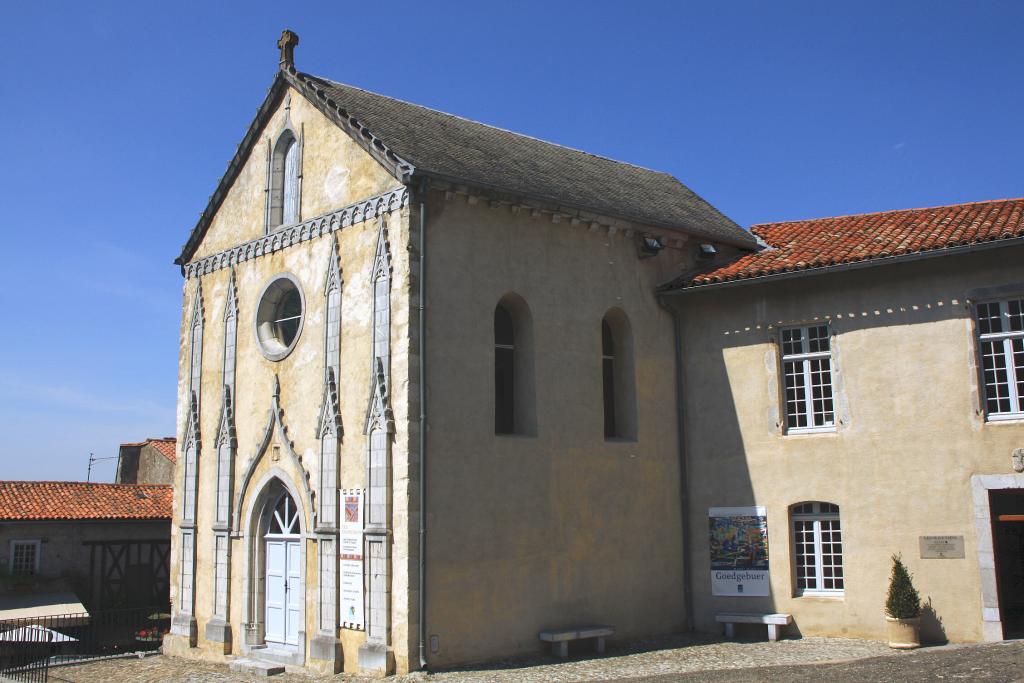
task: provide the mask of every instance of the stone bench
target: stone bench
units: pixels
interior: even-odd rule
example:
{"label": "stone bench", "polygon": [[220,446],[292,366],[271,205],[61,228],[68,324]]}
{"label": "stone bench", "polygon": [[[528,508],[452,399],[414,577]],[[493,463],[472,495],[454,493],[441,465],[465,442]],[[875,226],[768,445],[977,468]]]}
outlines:
{"label": "stone bench", "polygon": [[611,626],[597,626],[577,627],[559,630],[546,630],[539,633],[539,640],[552,643],[552,653],[564,658],[568,656],[568,641],[596,638],[596,653],[603,653],[605,649],[605,638],[613,635],[614,630]]}
{"label": "stone bench", "polygon": [[793,622],[790,614],[779,613],[775,614],[747,613],[718,613],[715,618],[717,622],[725,624],[725,637],[731,640],[734,636],[734,625],[738,623],[766,624],[768,631],[768,640],[773,641],[779,640],[779,628]]}

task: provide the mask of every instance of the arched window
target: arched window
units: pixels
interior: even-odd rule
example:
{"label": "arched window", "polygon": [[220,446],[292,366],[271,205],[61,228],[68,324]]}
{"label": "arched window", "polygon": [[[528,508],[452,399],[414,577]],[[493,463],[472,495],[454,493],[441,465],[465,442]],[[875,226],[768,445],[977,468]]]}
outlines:
{"label": "arched window", "polygon": [[631,329],[627,316],[621,309],[615,308],[607,312],[601,323],[604,435],[606,439],[620,438],[627,439],[636,439],[637,429],[635,381],[633,358],[633,343]]}
{"label": "arched window", "polygon": [[285,130],[278,139],[273,150],[270,168],[270,179],[268,213],[268,228],[272,230],[283,225],[290,225],[299,219],[299,159],[300,151],[298,142],[291,130]]}
{"label": "arched window", "polygon": [[839,505],[825,502],[805,502],[791,506],[792,533],[795,568],[795,586],[797,595],[830,595],[841,594],[844,590],[843,552]]}
{"label": "arched window", "polygon": [[501,299],[494,311],[494,355],[495,381],[494,385],[495,433],[532,435],[536,433],[536,424],[534,400],[534,384],[532,320],[528,305],[520,296],[509,293]]}
{"label": "arched window", "polygon": [[494,320],[495,368],[495,434],[510,434],[515,432],[514,406],[515,388],[515,362],[514,325],[512,315],[504,305],[499,304],[495,309]]}

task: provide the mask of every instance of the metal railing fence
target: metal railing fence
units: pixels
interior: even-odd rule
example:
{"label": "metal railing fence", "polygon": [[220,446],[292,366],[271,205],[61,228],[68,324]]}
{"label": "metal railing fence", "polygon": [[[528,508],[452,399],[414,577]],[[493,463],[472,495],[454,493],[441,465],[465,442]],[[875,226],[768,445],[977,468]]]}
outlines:
{"label": "metal railing fence", "polygon": [[108,610],[103,611],[34,617],[0,621],[0,677],[33,683],[47,681],[50,667],[108,657],[155,650],[160,647],[163,635],[170,629],[170,617],[167,607],[156,607]]}

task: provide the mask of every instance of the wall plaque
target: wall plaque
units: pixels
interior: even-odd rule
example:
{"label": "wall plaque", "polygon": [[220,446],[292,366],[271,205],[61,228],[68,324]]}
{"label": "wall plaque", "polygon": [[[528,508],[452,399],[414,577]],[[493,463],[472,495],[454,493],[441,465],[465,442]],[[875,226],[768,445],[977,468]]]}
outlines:
{"label": "wall plaque", "polygon": [[921,559],[958,559],[965,558],[964,541],[964,536],[919,536],[920,555]]}

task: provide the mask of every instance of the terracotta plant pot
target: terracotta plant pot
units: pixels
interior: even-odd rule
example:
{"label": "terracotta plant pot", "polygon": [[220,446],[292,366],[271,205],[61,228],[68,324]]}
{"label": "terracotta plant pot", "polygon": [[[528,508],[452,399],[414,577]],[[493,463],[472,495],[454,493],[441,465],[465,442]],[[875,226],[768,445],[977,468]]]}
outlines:
{"label": "terracotta plant pot", "polygon": [[896,649],[914,649],[920,647],[920,617],[903,619],[887,617],[888,627],[889,647]]}

